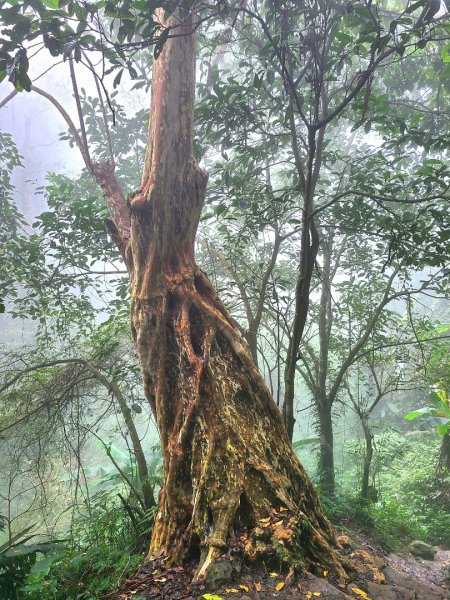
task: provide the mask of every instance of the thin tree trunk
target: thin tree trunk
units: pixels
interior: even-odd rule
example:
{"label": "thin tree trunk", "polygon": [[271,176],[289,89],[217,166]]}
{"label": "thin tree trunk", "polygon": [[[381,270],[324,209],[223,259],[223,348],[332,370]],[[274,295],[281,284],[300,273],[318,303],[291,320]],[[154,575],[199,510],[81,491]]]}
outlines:
{"label": "thin tree trunk", "polygon": [[153,487],[149,481],[149,476],[148,467],[140,439],[130,410],[119,386],[113,379],[108,379],[102,372],[89,362],[81,359],[78,361],[85,366],[102,385],[104,385],[114,396],[117,401],[130,437],[136,462],[139,480],[141,484],[142,490],[144,509],[148,509],[155,505],[155,501],[153,493]]}
{"label": "thin tree trunk", "polygon": [[330,494],[334,494],[335,490],[334,452],[333,426],[331,405],[325,400],[319,404],[318,414],[319,418],[320,438],[319,469],[319,476],[321,491]]}
{"label": "thin tree trunk", "polygon": [[373,437],[367,417],[362,416],[361,419],[366,445],[366,450],[364,459],[362,480],[361,491],[361,495],[362,499],[367,500],[369,499],[369,484],[370,470],[373,457],[373,444],[372,446]]}
{"label": "thin tree trunk", "polygon": [[283,410],[283,415],[290,441],[292,440],[295,421],[294,413],[295,377],[300,345],[305,327],[309,309],[311,279],[319,248],[320,238],[313,218],[313,204],[315,184],[314,167],[314,162],[316,158],[316,139],[315,132],[310,129],[308,139],[309,145],[307,167],[307,173],[303,203],[300,261],[295,293],[295,309],[289,345],[286,358],[285,376],[285,388]]}
{"label": "thin tree trunk", "polygon": [[[133,334],[143,374],[145,394],[155,412],[161,440],[164,474],[150,548],[150,555],[164,555],[168,564],[181,561],[200,548],[201,556],[197,578],[204,577],[211,562],[226,551],[237,528],[257,528],[260,519],[269,516],[273,508],[285,507],[293,517],[292,539],[283,549],[286,562],[297,565],[319,564],[332,566],[342,576],[343,572],[333,551],[334,533],[323,513],[316,493],[292,450],[280,413],[255,365],[248,346],[205,275],[194,262],[194,240],[204,198],[207,176],[197,166],[192,155],[192,120],[195,79],[195,50],[191,19],[187,18],[165,45],[153,71],[149,137],[141,190],[131,201],[131,239],[124,250],[131,280],[131,317]],[[245,554],[255,557],[256,543],[250,539]],[[265,549],[270,553],[273,544],[266,544]],[[175,17],[167,25],[179,23]]]}
{"label": "thin tree trunk", "polygon": [[450,433],[445,433],[443,437],[439,456],[438,463],[436,470],[436,475],[440,476],[444,475],[450,472]]}

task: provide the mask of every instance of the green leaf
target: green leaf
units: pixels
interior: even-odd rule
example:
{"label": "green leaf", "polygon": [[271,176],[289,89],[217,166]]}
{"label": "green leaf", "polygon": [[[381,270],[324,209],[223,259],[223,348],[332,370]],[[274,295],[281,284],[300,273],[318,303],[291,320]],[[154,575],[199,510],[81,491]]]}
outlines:
{"label": "green leaf", "polygon": [[113,88],[115,89],[120,83],[124,71],[123,67],[116,75],[113,82]]}
{"label": "green leaf", "polygon": [[42,3],[49,8],[54,9],[58,9],[59,7],[59,0],[42,0]]}
{"label": "green leaf", "polygon": [[443,436],[449,432],[450,432],[450,421],[447,422],[437,426],[436,428],[438,433],[442,436]]}
{"label": "green leaf", "polygon": [[353,6],[354,11],[359,15],[366,19],[370,19],[372,18],[372,14],[370,10],[365,5],[359,4],[357,4]]}
{"label": "green leaf", "polygon": [[23,71],[20,71],[17,76],[17,78],[15,84],[16,89],[18,88],[17,83],[19,83],[22,89],[24,89],[28,92],[30,92],[32,83],[27,73]]}
{"label": "green leaf", "polygon": [[419,417],[424,415],[429,414],[430,410],[434,410],[427,407],[428,408],[419,409],[411,412],[405,415],[404,418],[408,420],[413,420]]}
{"label": "green leaf", "polygon": [[312,438],[307,438],[300,440],[294,441],[292,444],[293,450],[298,449],[311,444],[318,443],[320,442],[320,438],[316,437]]}
{"label": "green leaf", "polygon": [[412,4],[407,8],[405,12],[408,14],[410,14],[416,10],[417,9],[424,6],[427,2],[429,0],[418,0],[418,1]]}
{"label": "green leaf", "polygon": [[441,54],[441,58],[444,63],[449,63],[450,61],[450,43],[448,44],[446,44],[442,49]]}

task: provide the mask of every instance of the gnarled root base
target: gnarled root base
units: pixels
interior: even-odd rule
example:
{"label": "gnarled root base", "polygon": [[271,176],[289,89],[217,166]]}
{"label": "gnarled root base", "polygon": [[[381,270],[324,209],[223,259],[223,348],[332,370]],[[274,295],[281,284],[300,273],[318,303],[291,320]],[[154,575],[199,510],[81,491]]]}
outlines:
{"label": "gnarled root base", "polygon": [[335,542],[334,533],[323,513],[315,491],[291,447],[279,411],[253,362],[248,347],[203,273],[193,265],[180,273],[166,276],[164,289],[156,289],[152,299],[141,300],[133,299],[132,314],[136,343],[143,369],[146,393],[155,409],[160,432],[164,462],[164,479],[149,554],[164,556],[169,564],[181,562],[196,551],[201,550],[201,560],[196,577],[203,578],[210,564],[229,549],[238,532],[247,531],[243,554],[254,560],[263,553],[275,555],[286,564],[299,569],[316,564],[344,575],[332,547]]}

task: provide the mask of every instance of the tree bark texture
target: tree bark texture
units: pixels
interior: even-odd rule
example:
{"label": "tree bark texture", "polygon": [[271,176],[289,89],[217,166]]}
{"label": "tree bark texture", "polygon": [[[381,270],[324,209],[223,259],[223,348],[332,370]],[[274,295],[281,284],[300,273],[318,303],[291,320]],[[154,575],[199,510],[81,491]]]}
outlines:
{"label": "tree bark texture", "polygon": [[[334,533],[323,513],[316,493],[292,449],[279,411],[254,363],[248,346],[205,275],[194,262],[194,241],[206,188],[207,176],[196,164],[192,152],[192,122],[195,81],[195,46],[192,23],[189,17],[181,25],[175,16],[163,26],[177,25],[174,37],[168,40],[154,66],[148,144],[140,192],[130,200],[131,234],[124,251],[131,281],[131,318],[133,334],[143,375],[145,393],[155,413],[160,434],[163,457],[163,481],[150,547],[150,556],[162,555],[169,563],[181,562],[197,550],[201,555],[197,578],[203,578],[211,562],[226,550],[235,533],[242,528],[257,528],[260,519],[269,516],[273,506],[295,516],[295,534],[287,546],[298,548],[304,565],[320,563],[343,573],[333,551]],[[249,541],[248,554],[255,554],[255,548]]]}
{"label": "tree bark texture", "polygon": [[318,404],[319,429],[320,433],[319,471],[319,477],[321,490],[326,493],[333,494],[335,490],[334,452],[333,426],[331,406],[325,401]]}
{"label": "tree bark texture", "polygon": [[361,495],[362,499],[367,500],[369,499],[369,485],[370,473],[371,465],[373,457],[373,439],[374,437],[370,428],[369,420],[367,416],[362,416],[361,423],[363,428],[366,445],[366,449],[364,459],[362,481],[361,491]]}

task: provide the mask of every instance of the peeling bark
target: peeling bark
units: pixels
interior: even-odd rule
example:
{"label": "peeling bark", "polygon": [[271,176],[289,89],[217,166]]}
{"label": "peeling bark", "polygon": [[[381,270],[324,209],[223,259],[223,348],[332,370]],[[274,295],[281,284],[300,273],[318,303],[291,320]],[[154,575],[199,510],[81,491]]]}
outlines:
{"label": "peeling bark", "polygon": [[[201,555],[197,578],[204,576],[210,563],[225,551],[239,528],[256,528],[260,519],[270,515],[272,507],[282,507],[297,518],[291,547],[303,565],[318,564],[343,572],[333,551],[334,533],[323,513],[315,490],[292,450],[282,417],[253,360],[248,346],[205,275],[194,262],[194,242],[206,188],[207,176],[195,163],[192,153],[192,120],[195,82],[195,50],[191,19],[187,18],[176,30],[177,37],[168,40],[156,62],[153,72],[149,138],[140,192],[131,199],[131,237],[124,250],[131,281],[131,317],[132,329],[143,376],[145,393],[155,413],[160,434],[164,469],[163,482],[150,548],[150,556],[162,555],[168,563],[180,562],[199,550]],[[165,26],[178,23],[175,16]],[[294,562],[293,552],[285,562]]]}

